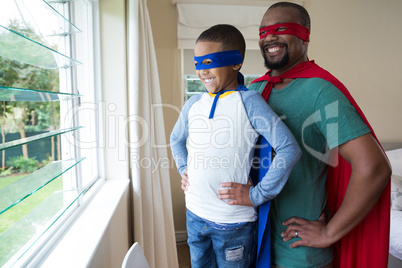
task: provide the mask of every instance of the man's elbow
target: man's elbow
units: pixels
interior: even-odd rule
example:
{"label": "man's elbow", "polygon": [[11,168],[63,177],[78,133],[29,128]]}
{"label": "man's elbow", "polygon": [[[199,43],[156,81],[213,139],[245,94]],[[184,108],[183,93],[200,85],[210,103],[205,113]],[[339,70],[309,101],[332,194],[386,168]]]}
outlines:
{"label": "man's elbow", "polygon": [[386,157],[384,155],[384,158],[375,165],[374,166],[374,167],[371,171],[371,177],[374,178],[377,183],[382,185],[384,188],[389,181],[391,177],[392,171],[392,169]]}
{"label": "man's elbow", "polygon": [[381,169],[381,175],[383,178],[386,184],[390,179],[392,174],[392,169],[390,164],[387,159],[386,162]]}

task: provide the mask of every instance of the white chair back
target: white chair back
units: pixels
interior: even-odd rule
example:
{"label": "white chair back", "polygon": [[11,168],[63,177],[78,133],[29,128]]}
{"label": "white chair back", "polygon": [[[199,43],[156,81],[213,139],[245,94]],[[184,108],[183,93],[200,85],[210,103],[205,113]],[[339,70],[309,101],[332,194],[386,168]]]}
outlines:
{"label": "white chair back", "polygon": [[126,254],[121,267],[124,268],[149,268],[149,265],[144,255],[138,242],[135,242],[130,248]]}

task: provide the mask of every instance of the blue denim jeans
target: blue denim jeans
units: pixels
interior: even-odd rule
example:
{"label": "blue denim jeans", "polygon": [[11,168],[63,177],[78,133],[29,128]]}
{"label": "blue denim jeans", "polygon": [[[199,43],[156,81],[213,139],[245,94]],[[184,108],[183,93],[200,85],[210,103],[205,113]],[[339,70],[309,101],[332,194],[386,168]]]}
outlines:
{"label": "blue denim jeans", "polygon": [[187,209],[187,224],[188,244],[190,248],[191,268],[230,267],[236,267],[240,268],[253,267],[255,263],[257,248],[257,227],[256,222],[250,222],[235,228],[228,230],[214,227]]}

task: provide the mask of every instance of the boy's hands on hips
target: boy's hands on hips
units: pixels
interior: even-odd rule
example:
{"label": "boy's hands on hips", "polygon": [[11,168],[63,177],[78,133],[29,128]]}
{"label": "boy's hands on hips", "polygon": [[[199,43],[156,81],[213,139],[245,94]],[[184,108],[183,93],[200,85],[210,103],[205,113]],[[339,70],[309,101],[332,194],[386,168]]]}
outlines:
{"label": "boy's hands on hips", "polygon": [[[221,186],[229,189],[218,190],[218,195],[220,199],[232,199],[226,203],[233,205],[253,206],[249,196],[249,191],[252,184],[250,180],[249,180],[248,184],[244,184],[229,182],[220,184]],[[186,170],[185,175],[182,175],[181,184],[181,189],[184,191],[188,191],[189,181]]]}
{"label": "boy's hands on hips", "polygon": [[231,182],[222,183],[220,187],[228,187],[228,189],[224,189],[217,192],[220,199],[231,199],[227,203],[230,205],[254,206],[251,201],[249,195],[250,188],[252,185],[251,181],[249,179],[248,184],[243,184]]}
{"label": "boy's hands on hips", "polygon": [[186,170],[184,175],[182,175],[181,184],[181,189],[184,191],[188,191],[188,188],[186,188],[190,185],[189,182],[187,174],[187,170]]}

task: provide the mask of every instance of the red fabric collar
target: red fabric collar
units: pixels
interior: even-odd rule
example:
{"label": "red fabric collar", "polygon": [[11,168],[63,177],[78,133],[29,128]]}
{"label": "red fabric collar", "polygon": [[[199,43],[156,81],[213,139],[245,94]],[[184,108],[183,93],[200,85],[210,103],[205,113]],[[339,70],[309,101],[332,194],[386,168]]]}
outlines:
{"label": "red fabric collar", "polygon": [[[335,267],[387,267],[389,251],[390,208],[390,184],[389,182],[375,206],[362,222],[344,237],[335,244],[335,256],[334,261]],[[251,82],[268,81],[261,95],[267,101],[274,85],[286,78],[311,78],[316,77],[329,81],[343,93],[351,103],[370,129],[373,135],[379,143],[368,121],[354,99],[344,85],[327,71],[316,64],[312,61],[307,61],[298,65],[279,76],[270,77],[271,71],[268,72],[263,76]],[[351,173],[351,165],[338,154],[338,167],[329,167],[328,174],[328,205],[333,215],[338,210],[342,202],[347,188]]]}

